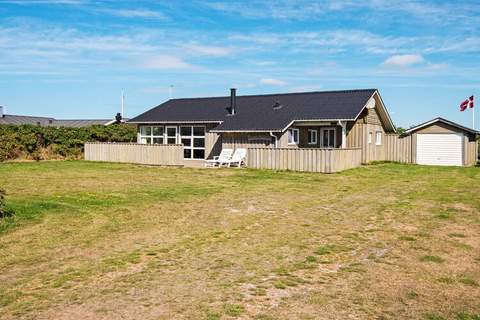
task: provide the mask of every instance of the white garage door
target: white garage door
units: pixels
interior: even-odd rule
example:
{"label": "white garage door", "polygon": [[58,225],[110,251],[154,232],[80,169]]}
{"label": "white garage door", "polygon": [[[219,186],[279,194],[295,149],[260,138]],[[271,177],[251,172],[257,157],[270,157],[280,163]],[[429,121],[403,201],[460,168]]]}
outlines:
{"label": "white garage door", "polygon": [[458,134],[453,133],[451,134],[417,134],[417,164],[430,165],[440,165],[463,166],[463,134],[458,133]]}

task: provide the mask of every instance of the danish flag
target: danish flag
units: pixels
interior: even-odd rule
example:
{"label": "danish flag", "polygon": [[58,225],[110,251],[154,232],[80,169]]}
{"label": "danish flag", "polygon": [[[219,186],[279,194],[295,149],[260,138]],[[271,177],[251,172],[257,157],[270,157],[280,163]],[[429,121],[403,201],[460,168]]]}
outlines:
{"label": "danish flag", "polygon": [[474,108],[474,97],[472,94],[472,96],[465,100],[460,104],[460,111],[462,112],[466,110],[468,108]]}

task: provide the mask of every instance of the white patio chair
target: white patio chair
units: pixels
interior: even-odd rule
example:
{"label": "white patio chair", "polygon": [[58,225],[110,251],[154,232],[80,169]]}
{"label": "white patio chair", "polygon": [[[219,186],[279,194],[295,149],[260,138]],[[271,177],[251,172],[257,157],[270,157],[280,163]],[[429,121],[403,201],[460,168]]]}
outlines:
{"label": "white patio chair", "polygon": [[233,149],[227,149],[223,149],[222,150],[219,156],[214,156],[213,159],[211,159],[205,160],[205,167],[215,167],[219,165],[221,163],[230,160],[230,157],[231,159],[233,153]]}
{"label": "white patio chair", "polygon": [[241,167],[242,166],[246,166],[246,162],[247,150],[243,148],[240,148],[235,150],[235,151],[230,159],[225,161],[219,162],[219,166],[223,166],[224,165],[228,167],[235,166]]}

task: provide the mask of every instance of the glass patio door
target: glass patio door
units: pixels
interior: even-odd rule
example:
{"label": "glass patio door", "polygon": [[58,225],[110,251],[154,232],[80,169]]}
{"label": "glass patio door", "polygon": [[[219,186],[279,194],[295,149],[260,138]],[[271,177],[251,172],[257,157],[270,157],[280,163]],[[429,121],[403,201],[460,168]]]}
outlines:
{"label": "glass patio door", "polygon": [[321,146],[324,148],[335,148],[336,142],[335,132],[335,128],[322,128],[321,131]]}

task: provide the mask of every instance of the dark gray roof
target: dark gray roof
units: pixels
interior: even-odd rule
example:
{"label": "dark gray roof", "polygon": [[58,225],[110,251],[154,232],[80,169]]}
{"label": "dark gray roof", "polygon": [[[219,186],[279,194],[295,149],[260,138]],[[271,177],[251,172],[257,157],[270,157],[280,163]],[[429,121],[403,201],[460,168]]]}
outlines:
{"label": "dark gray roof", "polygon": [[52,122],[55,121],[53,118],[43,117],[28,116],[14,115],[5,115],[2,117],[0,117],[0,124],[4,124],[21,125],[26,124],[37,125],[46,126],[51,125]]}
{"label": "dark gray roof", "polygon": [[[179,99],[172,99],[130,120],[133,123],[215,121],[222,122],[214,131],[278,131],[283,129],[291,122],[295,120],[354,120],[377,89],[363,89],[357,90],[314,92],[236,96],[236,115],[228,115],[227,109],[230,103],[230,96],[220,97]],[[277,104],[281,104],[280,108],[273,108]]]}
{"label": "dark gray roof", "polygon": [[461,125],[457,123],[451,121],[440,117],[438,117],[431,120],[427,121],[415,126],[411,127],[407,130],[406,129],[405,134],[408,134],[418,130],[424,127],[428,126],[437,122],[441,122],[460,129],[468,132],[474,134],[480,134],[480,132],[474,129],[469,128]]}
{"label": "dark gray roof", "polygon": [[14,115],[5,115],[2,117],[0,117],[0,124],[21,125],[29,124],[30,125],[50,126],[61,127],[85,127],[95,125],[105,125],[110,124],[116,121],[113,119],[80,119],[62,120],[58,120],[53,118],[45,117],[28,116]]}
{"label": "dark gray roof", "polygon": [[72,127],[76,128],[81,127],[85,127],[95,125],[105,125],[113,120],[109,119],[79,119],[77,120],[54,120],[53,124],[51,124],[52,126],[61,127]]}

